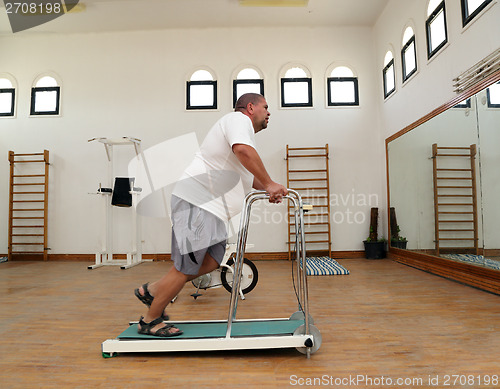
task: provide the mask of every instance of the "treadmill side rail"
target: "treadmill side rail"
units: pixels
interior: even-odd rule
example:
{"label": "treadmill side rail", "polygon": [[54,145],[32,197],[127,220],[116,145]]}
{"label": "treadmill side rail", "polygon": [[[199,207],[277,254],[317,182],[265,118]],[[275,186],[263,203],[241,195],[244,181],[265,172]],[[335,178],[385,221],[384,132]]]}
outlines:
{"label": "treadmill side rail", "polygon": [[286,336],[270,336],[226,338],[227,337],[202,339],[173,339],[173,338],[153,340],[127,340],[111,339],[107,340],[102,343],[102,353],[108,353],[147,352],[169,352],[192,351],[242,350],[243,349],[263,349],[286,348],[296,348],[305,347],[305,343],[309,339],[314,342],[313,335],[290,335]]}

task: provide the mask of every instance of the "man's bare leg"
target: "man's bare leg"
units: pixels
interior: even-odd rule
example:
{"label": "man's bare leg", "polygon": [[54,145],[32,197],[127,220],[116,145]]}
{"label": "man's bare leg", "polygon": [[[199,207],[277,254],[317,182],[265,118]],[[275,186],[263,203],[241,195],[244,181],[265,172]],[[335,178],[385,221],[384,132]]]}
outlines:
{"label": "man's bare leg", "polygon": [[[186,275],[180,272],[173,266],[166,275],[159,280],[153,283],[148,287],[154,297],[153,303],[144,318],[144,322],[148,323],[164,314],[165,309],[172,299],[179,294],[186,282],[206,273],[214,270],[220,265],[207,253],[201,266],[198,275]],[[165,326],[164,324],[159,324],[153,328],[153,332]],[[171,329],[172,332],[177,332],[177,329]]]}
{"label": "man's bare leg", "polygon": [[200,276],[211,272],[219,267],[219,264],[207,253],[201,266],[197,275],[189,275],[187,281],[191,281]]}
{"label": "man's bare leg", "polygon": [[[191,281],[200,276],[211,272],[219,267],[219,264],[207,253],[197,275],[187,275],[187,282]],[[148,290],[153,297],[157,296],[156,295],[156,291],[159,285],[160,280],[149,284],[148,286]],[[139,289],[140,294],[144,296],[144,290],[142,286]]]}

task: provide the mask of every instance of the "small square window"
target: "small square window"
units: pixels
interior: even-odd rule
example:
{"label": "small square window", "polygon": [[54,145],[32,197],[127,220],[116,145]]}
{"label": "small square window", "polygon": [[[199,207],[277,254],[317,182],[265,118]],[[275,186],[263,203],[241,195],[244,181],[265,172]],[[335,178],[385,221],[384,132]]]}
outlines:
{"label": "small square window", "polygon": [[235,106],[236,102],[240,96],[246,93],[255,93],[259,94],[264,95],[264,81],[261,79],[238,79],[233,81],[233,109]]}
{"label": "small square window", "polygon": [[461,0],[462,14],[463,28],[482,11],[488,4],[492,2],[492,0]]}
{"label": "small square window", "polygon": [[32,89],[31,102],[31,106],[30,115],[59,115],[60,97],[60,87],[36,87]]}
{"label": "small square window", "polygon": [[427,39],[428,57],[429,59],[439,51],[447,42],[446,12],[445,11],[445,2],[443,1],[432,13],[429,17],[426,22],[426,31]]}
{"label": "small square window", "polygon": [[7,117],[14,116],[15,96],[15,88],[2,88],[0,91],[0,116]]}
{"label": "small square window", "polygon": [[390,96],[395,90],[395,78],[394,63],[394,59],[392,59],[386,66],[383,70],[384,93],[384,98],[386,98]]}
{"label": "small square window", "polygon": [[204,109],[217,109],[217,81],[187,81],[187,97],[186,108],[187,110]]}
{"label": "small square window", "polygon": [[358,106],[359,102],[358,79],[354,77],[331,77],[327,79],[328,101],[328,106]]}
{"label": "small square window", "polygon": [[402,50],[403,77],[403,82],[409,79],[417,70],[416,53],[415,36],[413,36],[405,45]]}
{"label": "small square window", "polygon": [[471,98],[469,98],[459,103],[452,107],[455,108],[471,108]]}
{"label": "small square window", "polygon": [[281,107],[312,107],[312,78],[281,78]]}
{"label": "small square window", "polygon": [[488,107],[493,108],[500,108],[500,82],[497,83],[492,85],[488,88],[486,92],[487,94]]}

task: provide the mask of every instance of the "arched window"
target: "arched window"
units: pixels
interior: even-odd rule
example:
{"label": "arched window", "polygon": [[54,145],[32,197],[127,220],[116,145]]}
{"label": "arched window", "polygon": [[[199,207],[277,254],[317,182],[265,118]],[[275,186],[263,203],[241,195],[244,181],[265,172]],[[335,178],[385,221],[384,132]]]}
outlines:
{"label": "arched window", "polygon": [[439,51],[447,42],[447,28],[446,23],[445,0],[430,0],[428,4],[426,25],[427,47],[427,51],[429,59]]}
{"label": "arched window", "polygon": [[461,0],[462,14],[463,28],[482,11],[486,6],[492,2],[492,0]]}
{"label": "arched window", "polygon": [[13,117],[15,114],[15,86],[11,77],[4,75],[0,74],[0,117]]}
{"label": "arched window", "polygon": [[359,102],[358,79],[350,68],[346,66],[337,66],[331,71],[327,80],[327,89],[328,97],[327,95],[328,106],[359,106]]}
{"label": "arched window", "polygon": [[46,115],[59,115],[60,109],[60,86],[58,81],[52,75],[41,75],[35,81],[33,88],[32,86],[30,114],[35,116]]}
{"label": "arched window", "polygon": [[385,56],[384,61],[383,75],[384,93],[384,98],[389,97],[395,90],[395,69],[393,53],[390,51],[388,51]]}
{"label": "arched window", "polygon": [[233,81],[233,109],[237,100],[240,96],[246,93],[256,93],[264,95],[264,81],[259,71],[254,68],[246,67],[238,72],[235,79]]}
{"label": "arched window", "polygon": [[199,69],[192,74],[187,82],[186,91],[186,110],[209,109],[217,109],[217,82],[212,72],[205,69]]}
{"label": "arched window", "polygon": [[407,27],[404,33],[403,37],[401,54],[402,60],[402,66],[403,82],[409,79],[417,70],[417,63],[416,50],[415,35],[412,27]]}
{"label": "arched window", "polygon": [[303,65],[289,65],[282,69],[281,86],[281,107],[312,107],[312,79],[308,70]]}

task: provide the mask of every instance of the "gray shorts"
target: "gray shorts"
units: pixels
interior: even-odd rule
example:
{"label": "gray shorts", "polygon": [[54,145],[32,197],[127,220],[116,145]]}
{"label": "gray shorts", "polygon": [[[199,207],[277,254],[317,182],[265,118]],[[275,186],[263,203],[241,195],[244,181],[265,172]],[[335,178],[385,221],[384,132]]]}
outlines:
{"label": "gray shorts", "polygon": [[171,200],[172,212],[172,236],[171,257],[174,263],[176,269],[186,275],[197,275],[207,253],[220,264],[224,256],[226,248],[227,234],[225,225],[223,221],[211,213],[179,198],[173,195]]}

